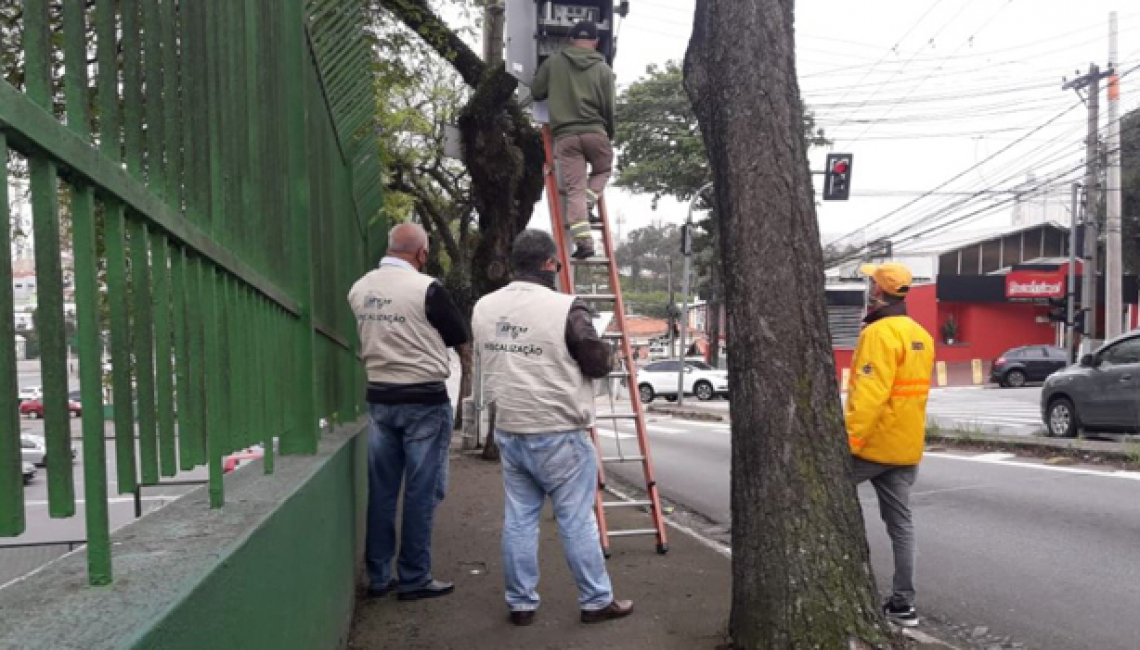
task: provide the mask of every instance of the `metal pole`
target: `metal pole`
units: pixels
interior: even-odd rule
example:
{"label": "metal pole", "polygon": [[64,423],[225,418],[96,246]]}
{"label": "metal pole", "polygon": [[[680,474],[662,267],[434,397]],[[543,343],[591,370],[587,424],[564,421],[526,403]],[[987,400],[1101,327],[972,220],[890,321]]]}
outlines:
{"label": "metal pole", "polygon": [[1086,259],[1083,306],[1087,309],[1085,320],[1085,336],[1082,343],[1085,353],[1091,353],[1095,348],[1097,313],[1098,265],[1097,261],[1098,237],[1097,219],[1098,199],[1097,184],[1099,103],[1100,71],[1096,64],[1090,65],[1088,95],[1088,139],[1086,144],[1085,213],[1085,255]]}
{"label": "metal pole", "polygon": [[668,335],[668,343],[669,347],[668,354],[668,358],[672,359],[676,358],[676,342],[673,332],[673,321],[674,323],[673,311],[675,307],[675,298],[673,288],[673,267],[672,258],[667,258],[668,278],[668,289],[669,303],[667,309]]}
{"label": "metal pole", "polygon": [[[683,406],[684,394],[685,353],[688,313],[688,296],[690,288],[689,280],[692,254],[689,250],[685,257],[683,277],[683,290],[680,335],[680,362],[678,372],[678,406]],[[691,230],[693,210],[697,201],[704,191],[712,187],[711,181],[702,186],[694,195],[690,201],[686,223]]]}
{"label": "metal pole", "polygon": [[1114,10],[1109,16],[1109,71],[1107,95],[1107,168],[1106,273],[1105,336],[1111,340],[1122,333],[1123,308],[1121,219],[1122,209],[1120,137],[1119,118],[1119,78],[1115,70],[1117,63],[1117,14]]}
{"label": "metal pole", "polygon": [[1069,237],[1069,260],[1067,289],[1066,348],[1070,363],[1075,363],[1075,332],[1074,321],[1075,317],[1077,237],[1079,192],[1079,183],[1073,183],[1071,201],[1071,221]]}

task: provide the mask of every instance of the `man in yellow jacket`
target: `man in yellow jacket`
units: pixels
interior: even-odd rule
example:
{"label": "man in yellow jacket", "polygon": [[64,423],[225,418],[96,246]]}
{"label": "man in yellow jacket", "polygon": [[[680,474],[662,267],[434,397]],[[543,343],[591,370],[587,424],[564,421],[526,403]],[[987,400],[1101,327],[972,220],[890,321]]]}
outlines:
{"label": "man in yellow jacket", "polygon": [[925,441],[926,407],[934,358],[934,343],[928,332],[907,315],[905,299],[913,280],[910,271],[900,263],[862,266],[861,272],[873,280],[868,301],[868,314],[854,354],[846,407],[846,424],[857,484],[870,480],[878,496],[881,514],[892,542],[895,567],[892,596],[883,606],[885,616],[896,623],[908,627],[917,625],[914,582],[915,538],[909,502],[910,490],[916,479]]}

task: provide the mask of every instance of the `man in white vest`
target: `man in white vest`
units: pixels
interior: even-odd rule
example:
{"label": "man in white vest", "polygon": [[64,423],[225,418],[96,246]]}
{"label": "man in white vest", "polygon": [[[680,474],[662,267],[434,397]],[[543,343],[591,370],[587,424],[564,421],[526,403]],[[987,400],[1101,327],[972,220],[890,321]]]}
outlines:
{"label": "man in white vest", "polygon": [[512,623],[523,626],[533,623],[540,601],[536,590],[539,578],[537,554],[540,512],[547,495],[551,498],[568,564],[578,586],[581,622],[594,623],[627,616],[632,612],[632,602],[615,600],[606,568],[593,509],[598,480],[597,455],[586,431],[594,422],[593,379],[607,377],[612,367],[611,347],[602,341],[593,327],[591,311],[583,301],[554,290],[558,265],[554,240],[544,232],[527,229],[516,238],[512,252],[515,282],[477,302],[473,317],[473,331],[481,359],[484,389],[497,408],[495,439],[500,447],[505,495],[505,517],[502,541],[507,602]]}
{"label": "man in white vest", "polygon": [[[373,424],[369,446],[369,493],[366,557],[370,580],[369,596],[382,597],[395,590],[400,601],[443,596],[453,591],[454,584],[433,579],[431,568],[431,540],[434,511],[446,492],[449,447],[453,424],[453,409],[445,383],[451,372],[447,348],[469,343],[470,334],[464,318],[440,282],[419,272],[427,262],[429,242],[425,231],[417,224],[401,224],[390,230],[388,251],[378,268],[368,273],[352,287],[348,298],[356,318],[369,382],[367,396]],[[404,498],[397,580],[392,578],[391,565],[396,552],[395,517],[402,483]]]}

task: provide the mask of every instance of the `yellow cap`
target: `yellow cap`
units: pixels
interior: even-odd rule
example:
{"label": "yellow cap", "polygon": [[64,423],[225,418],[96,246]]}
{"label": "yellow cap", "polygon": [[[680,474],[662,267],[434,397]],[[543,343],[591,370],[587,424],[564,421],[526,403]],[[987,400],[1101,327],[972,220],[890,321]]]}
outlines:
{"label": "yellow cap", "polygon": [[910,270],[902,264],[890,262],[879,265],[868,264],[860,267],[860,272],[864,275],[872,278],[875,282],[885,293],[896,296],[904,296],[908,293],[913,280]]}

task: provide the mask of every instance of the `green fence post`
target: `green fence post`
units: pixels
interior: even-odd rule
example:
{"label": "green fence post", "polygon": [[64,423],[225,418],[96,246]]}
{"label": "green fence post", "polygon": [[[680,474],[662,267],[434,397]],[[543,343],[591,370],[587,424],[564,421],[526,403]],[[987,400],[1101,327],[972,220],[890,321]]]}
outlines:
{"label": "green fence post", "polygon": [[[0,218],[5,226],[0,229],[0,316],[0,341],[14,343],[0,345],[0,537],[13,537],[22,534],[25,529],[24,489],[21,458],[20,427],[17,395],[19,391],[15,342],[16,335],[13,319],[7,315],[14,313],[14,294],[12,280],[12,258],[10,232],[10,211],[7,192],[0,199]],[[6,135],[0,130],[0,161],[5,161],[0,167],[0,187],[8,188],[7,156],[8,150]]]}

